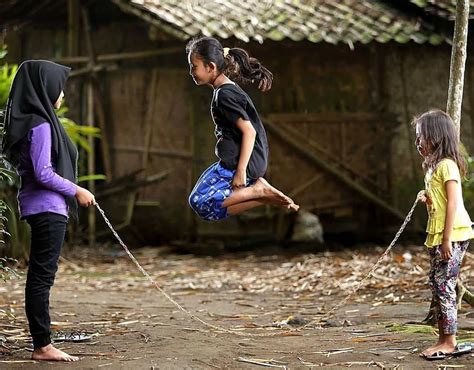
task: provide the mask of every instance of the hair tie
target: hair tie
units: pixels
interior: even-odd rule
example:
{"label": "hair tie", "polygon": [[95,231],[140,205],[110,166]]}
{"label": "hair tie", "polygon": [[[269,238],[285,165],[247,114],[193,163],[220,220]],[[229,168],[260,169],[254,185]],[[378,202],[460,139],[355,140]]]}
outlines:
{"label": "hair tie", "polygon": [[230,50],[230,48],[226,47],[224,48],[223,49],[223,55],[225,59],[228,55]]}

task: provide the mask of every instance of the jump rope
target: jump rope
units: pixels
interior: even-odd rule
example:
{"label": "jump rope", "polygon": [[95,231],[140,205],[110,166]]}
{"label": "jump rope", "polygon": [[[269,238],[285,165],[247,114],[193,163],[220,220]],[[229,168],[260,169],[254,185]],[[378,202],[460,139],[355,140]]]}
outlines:
{"label": "jump rope", "polygon": [[[169,301],[181,311],[190,317],[191,319],[212,330],[219,333],[226,333],[244,337],[271,337],[281,335],[290,335],[316,324],[320,324],[334,315],[336,311],[346,304],[373,274],[391,250],[397,241],[411,219],[413,213],[420,198],[418,195],[398,231],[392,241],[363,279],[356,285],[346,297],[323,315],[310,321],[310,322],[302,326],[288,330],[278,331],[271,333],[247,333],[240,331],[242,329],[230,329],[209,323],[187,310],[170,296],[150,275],[139,263],[115,230],[98,203],[94,204],[102,216],[105,222],[128,256],[141,272],[156,289],[160,293]],[[204,330],[197,329],[199,332]]]}

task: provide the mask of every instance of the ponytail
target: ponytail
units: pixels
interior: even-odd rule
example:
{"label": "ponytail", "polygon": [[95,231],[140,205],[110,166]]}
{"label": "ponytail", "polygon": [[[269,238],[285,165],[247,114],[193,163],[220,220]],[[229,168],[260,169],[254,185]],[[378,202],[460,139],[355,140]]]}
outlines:
{"label": "ponytail", "polygon": [[271,88],[273,79],[273,74],[259,62],[256,58],[250,57],[246,51],[240,48],[223,48],[221,44],[217,39],[210,37],[193,38],[186,46],[186,52],[195,54],[199,57],[206,63],[215,63],[219,71],[226,74],[231,78],[246,83],[258,84],[258,88],[263,91],[267,91]]}
{"label": "ponytail", "polygon": [[230,76],[243,82],[258,83],[259,88],[264,91],[271,89],[273,78],[273,74],[255,58],[249,56],[249,55],[244,49],[238,48],[230,48],[226,57],[226,68],[224,72]]}

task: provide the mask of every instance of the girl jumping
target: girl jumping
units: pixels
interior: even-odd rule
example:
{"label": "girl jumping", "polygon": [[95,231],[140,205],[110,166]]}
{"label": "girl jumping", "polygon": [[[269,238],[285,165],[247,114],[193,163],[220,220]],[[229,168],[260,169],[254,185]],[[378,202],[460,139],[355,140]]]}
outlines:
{"label": "girl jumping", "polygon": [[416,118],[413,123],[416,129],[416,146],[420,154],[424,158],[423,167],[425,174],[425,190],[421,192],[420,199],[426,203],[428,212],[427,236],[425,244],[429,251],[431,264],[431,269],[429,275],[429,283],[436,306],[436,317],[438,321],[439,338],[437,343],[423,351],[421,355],[430,360],[442,359],[452,353],[462,353],[456,342],[457,320],[456,293],[455,288],[462,261],[469,244],[469,240],[473,237],[472,222],[464,206],[461,185],[461,178],[466,172],[466,163],[459,150],[459,141],[455,127],[449,115],[439,110],[431,110]]}
{"label": "girl jumping", "polygon": [[219,41],[210,37],[203,37],[189,42],[186,48],[191,75],[196,85],[210,85],[214,90],[211,106],[211,113],[215,126],[215,134],[217,142],[215,151],[219,161],[211,166],[201,175],[189,197],[189,205],[203,220],[220,220],[264,204],[270,204],[284,207],[296,212],[299,208],[293,200],[272,186],[263,177],[268,167],[268,145],[266,132],[250,97],[234,82],[228,76],[234,77],[244,82],[257,83],[260,90],[267,91],[271,88],[273,76],[257,59],[251,58],[245,50],[238,48],[223,48]]}

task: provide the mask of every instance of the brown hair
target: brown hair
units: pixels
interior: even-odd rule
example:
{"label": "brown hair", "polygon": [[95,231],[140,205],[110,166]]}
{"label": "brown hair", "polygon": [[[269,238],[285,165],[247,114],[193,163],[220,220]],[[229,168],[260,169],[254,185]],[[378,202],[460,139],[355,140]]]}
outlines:
{"label": "brown hair", "polygon": [[217,39],[210,37],[201,37],[190,40],[186,47],[186,52],[194,54],[200,58],[206,63],[215,63],[219,72],[224,73],[233,79],[253,83],[257,82],[259,86],[264,86],[266,91],[271,88],[273,78],[273,74],[259,62],[256,58],[250,57],[248,53],[243,49],[239,48],[229,48],[227,55],[224,57],[224,49],[222,45]]}
{"label": "brown hair", "polygon": [[423,165],[424,170],[433,170],[442,159],[449,158],[456,162],[462,176],[466,176],[467,168],[466,161],[460,150],[460,144],[456,128],[450,116],[446,113],[437,109],[433,109],[422,114],[414,118],[412,122],[413,126],[419,125],[421,139],[430,146],[430,152],[425,158]]}

